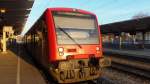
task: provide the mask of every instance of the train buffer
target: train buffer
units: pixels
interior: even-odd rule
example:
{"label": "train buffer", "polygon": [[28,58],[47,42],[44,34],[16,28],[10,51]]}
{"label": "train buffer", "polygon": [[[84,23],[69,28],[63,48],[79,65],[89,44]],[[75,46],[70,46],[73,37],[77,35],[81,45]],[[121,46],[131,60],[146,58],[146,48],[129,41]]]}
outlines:
{"label": "train buffer", "polygon": [[150,59],[150,50],[148,49],[134,50],[120,49],[114,49],[108,48],[104,48],[103,50],[104,54],[116,54],[124,56],[131,56],[135,57],[142,58]]}
{"label": "train buffer", "polygon": [[39,71],[33,66],[31,62],[28,62],[24,60],[26,58],[17,56],[17,54],[9,50],[8,49],[7,53],[4,53],[0,52],[0,84],[46,84],[45,81]]}

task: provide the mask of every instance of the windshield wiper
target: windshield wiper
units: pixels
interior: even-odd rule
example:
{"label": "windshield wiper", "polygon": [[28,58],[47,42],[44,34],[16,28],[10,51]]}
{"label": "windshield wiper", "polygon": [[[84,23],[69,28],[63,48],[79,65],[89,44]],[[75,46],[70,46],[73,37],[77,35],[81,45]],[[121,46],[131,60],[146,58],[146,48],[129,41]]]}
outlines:
{"label": "windshield wiper", "polygon": [[59,26],[57,26],[59,30],[63,32],[65,34],[77,45],[78,45],[79,48],[82,48],[81,45],[76,42],[75,39],[74,39],[63,29]]}

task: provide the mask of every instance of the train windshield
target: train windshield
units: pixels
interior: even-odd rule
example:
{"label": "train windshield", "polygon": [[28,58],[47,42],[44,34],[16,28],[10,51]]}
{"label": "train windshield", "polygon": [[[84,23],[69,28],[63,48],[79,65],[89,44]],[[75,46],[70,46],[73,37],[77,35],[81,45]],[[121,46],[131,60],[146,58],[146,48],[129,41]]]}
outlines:
{"label": "train windshield", "polygon": [[56,30],[56,32],[58,44],[79,44],[77,45],[84,44],[99,44],[99,37],[97,25],[95,18],[95,16],[86,14],[65,12],[53,12],[53,16],[55,24]]}

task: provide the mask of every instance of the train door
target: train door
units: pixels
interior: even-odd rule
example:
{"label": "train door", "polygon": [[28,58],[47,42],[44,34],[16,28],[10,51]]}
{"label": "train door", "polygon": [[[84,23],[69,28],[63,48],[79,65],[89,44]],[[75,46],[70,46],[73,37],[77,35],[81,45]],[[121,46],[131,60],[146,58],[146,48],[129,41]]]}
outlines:
{"label": "train door", "polygon": [[48,39],[47,32],[47,28],[45,24],[44,20],[40,20],[38,23],[38,25],[36,29],[35,28],[36,33],[35,31],[35,38],[34,36],[35,42],[34,41],[35,44],[34,50],[35,52],[36,60],[45,67],[48,68]]}
{"label": "train door", "polygon": [[48,33],[46,25],[44,20],[41,21],[42,29],[42,56],[41,61],[43,65],[47,68],[48,68],[48,66],[49,60],[48,62],[49,58],[48,54],[49,56],[48,52],[49,54],[48,49],[49,51],[48,46]]}

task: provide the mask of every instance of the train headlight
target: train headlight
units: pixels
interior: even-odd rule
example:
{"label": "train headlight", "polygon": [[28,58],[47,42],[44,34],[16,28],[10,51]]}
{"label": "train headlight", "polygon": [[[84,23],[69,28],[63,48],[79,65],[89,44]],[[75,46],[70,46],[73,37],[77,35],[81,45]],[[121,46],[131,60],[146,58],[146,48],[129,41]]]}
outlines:
{"label": "train headlight", "polygon": [[62,56],[65,54],[63,52],[59,52],[59,55]]}
{"label": "train headlight", "polygon": [[64,48],[60,47],[59,49],[58,47],[59,56],[63,56],[64,54]]}
{"label": "train headlight", "polygon": [[65,50],[62,48],[58,48],[59,53],[60,52],[63,52]]}
{"label": "train headlight", "polygon": [[98,47],[96,47],[96,50],[99,51],[101,49]]}

